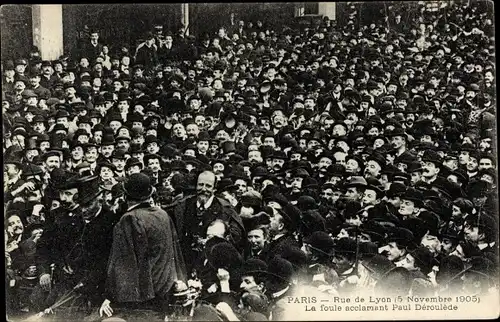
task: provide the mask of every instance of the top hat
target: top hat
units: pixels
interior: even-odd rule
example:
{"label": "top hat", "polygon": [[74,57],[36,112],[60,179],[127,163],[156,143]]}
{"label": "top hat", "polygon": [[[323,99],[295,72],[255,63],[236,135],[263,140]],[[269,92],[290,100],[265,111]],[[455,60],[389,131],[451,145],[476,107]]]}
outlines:
{"label": "top hat", "polygon": [[84,176],[76,179],[78,186],[78,195],[77,202],[81,205],[85,205],[89,203],[97,197],[102,191],[99,184],[99,178],[96,174],[95,176]]}

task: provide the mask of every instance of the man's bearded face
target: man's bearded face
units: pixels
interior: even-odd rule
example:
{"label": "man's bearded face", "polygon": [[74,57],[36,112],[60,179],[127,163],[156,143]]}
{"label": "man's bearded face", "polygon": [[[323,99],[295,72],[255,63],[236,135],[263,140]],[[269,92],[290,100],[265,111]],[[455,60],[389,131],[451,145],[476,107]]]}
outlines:
{"label": "man's bearded face", "polygon": [[198,201],[199,201],[203,204],[212,196],[215,190],[215,176],[212,174],[206,173],[202,173],[199,177],[197,183],[197,191]]}

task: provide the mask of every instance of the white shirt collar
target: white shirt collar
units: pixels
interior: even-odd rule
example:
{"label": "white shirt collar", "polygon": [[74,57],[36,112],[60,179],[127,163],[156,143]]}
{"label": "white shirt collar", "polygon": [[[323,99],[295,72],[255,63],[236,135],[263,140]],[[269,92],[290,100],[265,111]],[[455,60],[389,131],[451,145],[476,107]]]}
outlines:
{"label": "white shirt collar", "polygon": [[198,200],[197,203],[197,208],[199,208],[203,207],[204,209],[208,209],[211,205],[214,199],[214,195],[212,195],[203,206]]}
{"label": "white shirt collar", "polygon": [[272,294],[272,298],[276,298],[284,294],[290,287],[291,286],[287,286],[286,288],[282,290]]}
{"label": "white shirt collar", "polygon": [[129,207],[126,212],[128,212],[136,208],[141,204],[139,203],[137,204],[136,204],[132,206]]}
{"label": "white shirt collar", "polygon": [[273,238],[273,240],[276,240],[281,237],[285,235],[282,233],[279,234],[275,235]]}
{"label": "white shirt collar", "polygon": [[495,243],[496,242],[493,242],[489,244],[488,243],[484,243],[478,244],[478,248],[481,250],[482,250],[488,247],[493,247]]}
{"label": "white shirt collar", "polygon": [[85,223],[90,223],[88,222],[92,221],[92,219],[96,218],[102,211],[102,205],[99,210],[97,212],[93,217],[89,219],[85,219]]}
{"label": "white shirt collar", "polygon": [[352,267],[348,269],[341,274],[343,277],[343,275],[347,275],[351,274],[354,270],[354,267]]}

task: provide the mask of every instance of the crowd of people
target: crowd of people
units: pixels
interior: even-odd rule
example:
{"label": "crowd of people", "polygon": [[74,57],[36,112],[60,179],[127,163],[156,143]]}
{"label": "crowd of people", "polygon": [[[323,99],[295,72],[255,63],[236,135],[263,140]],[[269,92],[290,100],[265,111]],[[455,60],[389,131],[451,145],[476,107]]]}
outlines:
{"label": "crowd of people", "polygon": [[285,298],[300,293],[348,296],[354,294],[417,295],[458,294],[483,295],[498,291],[498,230],[496,142],[495,48],[491,10],[481,2],[448,3],[434,12],[421,7],[409,14],[408,3],[391,5],[386,15],[366,26],[359,23],[359,13],[351,6],[342,26],[325,19],[317,27],[270,30],[261,22],[238,21],[214,35],[186,36],[181,32],[169,33],[158,24],[137,48],[113,48],[101,42],[96,31],[73,58],[65,55],[54,61],[41,60],[39,52],[2,62],[2,87],[6,288],[8,315],[78,311],[95,321],[112,316],[133,320],[145,315],[150,320],[186,316],[196,320],[283,320],[292,306]]}

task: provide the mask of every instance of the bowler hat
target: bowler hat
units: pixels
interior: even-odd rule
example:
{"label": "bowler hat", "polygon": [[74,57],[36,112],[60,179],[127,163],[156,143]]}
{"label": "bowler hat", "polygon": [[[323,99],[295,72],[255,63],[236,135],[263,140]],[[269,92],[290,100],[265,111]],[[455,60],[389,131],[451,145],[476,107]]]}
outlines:
{"label": "bowler hat", "polygon": [[419,267],[424,274],[426,275],[431,271],[433,266],[438,264],[437,263],[437,262],[434,258],[434,256],[428,248],[423,246],[419,246],[419,247],[409,253],[415,260],[415,266]]}
{"label": "bowler hat", "polygon": [[145,201],[150,198],[154,191],[150,178],[146,174],[140,173],[135,173],[130,176],[126,178],[123,184],[123,189],[126,196],[130,199],[140,201]]}
{"label": "bowler hat", "polygon": [[377,254],[366,260],[362,261],[362,265],[371,272],[371,276],[378,280],[383,276],[389,271],[395,267],[395,264],[390,261],[387,257]]}
{"label": "bowler hat", "polygon": [[335,242],[334,249],[335,253],[353,256],[356,252],[357,246],[357,242],[354,240],[350,238],[340,238]]}
{"label": "bowler hat", "polygon": [[376,294],[387,296],[388,295],[399,295],[404,296],[408,295],[411,288],[414,277],[406,268],[402,267],[394,267],[381,277],[377,283],[375,287]]}
{"label": "bowler hat", "polygon": [[409,187],[406,191],[401,197],[401,199],[413,201],[414,202],[420,204],[423,202],[423,197],[422,193],[418,190],[412,187]]}
{"label": "bowler hat", "polygon": [[386,161],[384,157],[379,153],[372,153],[366,158],[366,162],[372,160],[378,163],[379,165],[379,166],[383,167],[386,165]]}
{"label": "bowler hat", "polygon": [[222,147],[224,154],[226,154],[236,152],[236,147],[235,142],[230,141],[226,141],[222,143]]}
{"label": "bowler hat", "polygon": [[346,172],[345,170],[345,166],[341,164],[334,163],[327,168],[327,174],[330,176],[337,176],[342,177],[344,176]]}
{"label": "bowler hat", "polygon": [[[72,172],[66,171],[63,169],[57,168],[52,171],[50,177],[50,186],[58,190],[65,190],[70,189],[79,188],[80,185],[78,181],[78,175]],[[29,168],[32,172],[37,171],[30,166]]]}
{"label": "bowler hat", "polygon": [[310,176],[308,172],[304,169],[303,168],[299,168],[297,169],[293,172],[293,176],[296,177],[300,177],[305,178]]}
{"label": "bowler hat", "polygon": [[436,164],[437,165],[441,165],[442,163],[441,157],[439,155],[436,151],[428,149],[428,150],[425,151],[422,157],[422,161],[427,162],[431,162]]}
{"label": "bowler hat", "polygon": [[396,127],[394,130],[390,131],[387,133],[386,134],[387,137],[401,136],[405,138],[407,138],[407,134],[404,129],[400,127]]}
{"label": "bowler hat", "polygon": [[404,184],[397,182],[392,182],[390,185],[389,189],[386,193],[386,196],[389,198],[396,197],[400,197],[404,194],[406,190],[406,186]]}
{"label": "bowler hat", "polygon": [[119,150],[114,150],[112,154],[111,158],[114,159],[124,160],[125,158],[125,153],[123,151]]}
{"label": "bowler hat", "polygon": [[198,141],[210,141],[211,138],[208,132],[204,131],[203,131],[198,134]]}
{"label": "bowler hat", "polygon": [[317,202],[314,198],[314,197],[307,195],[302,195],[298,198],[297,203],[297,207],[302,211],[314,209],[318,209]]}
{"label": "bowler hat", "polygon": [[286,160],[288,159],[286,153],[282,151],[278,150],[280,151],[274,151],[272,155],[272,158],[275,159],[279,159]]}
{"label": "bowler hat", "polygon": [[305,189],[307,188],[312,189],[319,189],[319,185],[315,178],[309,177],[304,177],[302,183],[302,188]]}
{"label": "bowler hat", "polygon": [[115,145],[115,143],[116,143],[113,135],[109,134],[105,134],[102,139],[101,142],[101,146]]}
{"label": "bowler hat", "polygon": [[127,159],[125,167],[125,169],[131,168],[131,167],[135,166],[139,165],[138,166],[142,167],[142,164],[139,159],[132,157],[128,159]]}
{"label": "bowler hat", "polygon": [[238,188],[233,182],[231,178],[223,178],[217,182],[216,188],[217,192],[222,193],[220,192],[227,191],[236,191]]}
{"label": "bowler hat", "polygon": [[267,263],[260,259],[256,258],[249,258],[242,264],[239,270],[240,276],[250,276],[254,275],[267,274],[267,270],[268,266]]}
{"label": "bowler hat", "polygon": [[347,181],[344,185],[345,188],[354,187],[366,187],[368,184],[365,178],[361,176],[353,176],[349,178],[348,183]]}
{"label": "bowler hat", "polygon": [[275,256],[268,264],[268,277],[271,282],[286,283],[290,283],[294,272],[292,264],[287,260],[279,256]]}
{"label": "bowler hat", "polygon": [[238,251],[231,243],[227,242],[218,243],[209,250],[207,254],[207,259],[209,264],[212,268],[217,269],[222,268],[230,271],[237,268],[241,267],[243,260],[242,256]]}
{"label": "bowler hat", "polygon": [[395,227],[389,230],[388,235],[386,239],[387,243],[393,242],[397,242],[402,244],[405,245],[409,245],[414,239],[414,234],[408,229],[400,227]]}
{"label": "bowler hat", "polygon": [[256,191],[246,191],[241,197],[241,204],[246,207],[260,207],[260,206],[262,202],[262,197],[260,193]]}
{"label": "bowler hat", "polygon": [[311,235],[304,239],[305,243],[309,244],[312,249],[328,255],[332,254],[335,244],[333,240],[328,233],[327,233],[323,231],[316,231],[311,234]]}
{"label": "bowler hat", "polygon": [[[4,160],[4,164],[13,164],[19,167],[20,166],[22,165],[21,158],[21,153],[9,153],[9,155],[6,155],[5,159]],[[19,152],[21,152],[20,150]]]}

